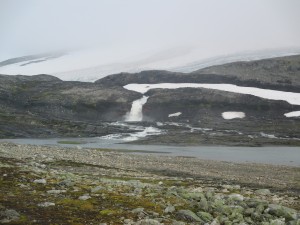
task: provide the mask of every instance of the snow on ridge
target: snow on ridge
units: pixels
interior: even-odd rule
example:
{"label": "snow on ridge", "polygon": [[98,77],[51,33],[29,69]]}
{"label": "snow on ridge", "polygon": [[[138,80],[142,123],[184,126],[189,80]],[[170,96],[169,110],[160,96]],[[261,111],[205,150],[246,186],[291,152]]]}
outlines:
{"label": "snow on ridge", "polygon": [[227,112],[223,112],[222,114],[222,117],[227,120],[238,118],[245,118],[245,113],[243,112],[238,112],[231,111]]}
{"label": "snow on ridge", "polygon": [[294,112],[285,113],[284,116],[289,118],[290,117],[300,117],[300,111],[292,111]]}
{"label": "snow on ridge", "polygon": [[181,115],[183,113],[179,112],[176,112],[178,113],[169,114],[168,117],[177,117]]}
{"label": "snow on ridge", "polygon": [[128,84],[124,86],[125,89],[141,93],[143,94],[152,89],[167,89],[190,88],[204,88],[224,91],[243,94],[247,94],[266,99],[275,100],[280,100],[285,101],[292,105],[300,105],[300,93],[288,92],[275,90],[265,89],[253,87],[244,87],[231,84],[221,84],[187,83],[167,83],[145,84],[141,84],[131,83],[133,84]]}

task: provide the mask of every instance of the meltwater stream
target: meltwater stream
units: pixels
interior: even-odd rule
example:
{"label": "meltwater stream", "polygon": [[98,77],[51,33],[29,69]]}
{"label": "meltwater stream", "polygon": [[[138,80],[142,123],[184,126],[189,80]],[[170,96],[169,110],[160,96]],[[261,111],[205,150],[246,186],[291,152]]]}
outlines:
{"label": "meltwater stream", "polygon": [[133,101],[132,106],[130,111],[125,117],[125,121],[142,121],[143,117],[143,112],[142,114],[143,105],[148,101],[146,100],[150,97],[144,96],[142,98],[137,100]]}

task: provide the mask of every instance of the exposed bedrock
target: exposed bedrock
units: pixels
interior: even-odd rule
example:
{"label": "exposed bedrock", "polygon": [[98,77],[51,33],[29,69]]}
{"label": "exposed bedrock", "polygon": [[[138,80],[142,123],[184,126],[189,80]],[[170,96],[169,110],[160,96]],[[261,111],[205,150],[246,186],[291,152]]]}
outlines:
{"label": "exposed bedrock", "polygon": [[123,120],[124,115],[130,110],[132,102],[141,96],[139,93],[129,91],[121,87],[109,88],[105,88],[93,83],[75,82],[62,81],[55,77],[47,75],[42,75],[29,77],[25,76],[10,76],[0,75],[0,137],[40,137],[69,136],[99,136],[116,132],[102,125],[103,121],[112,121]]}
{"label": "exposed bedrock", "polygon": [[[148,100],[143,109],[144,120],[169,121],[188,121],[192,122],[203,121],[213,121],[220,120],[220,122],[224,121],[221,115],[223,112],[234,111],[244,112],[246,116],[243,120],[265,119],[269,120],[274,119],[284,119],[284,113],[292,111],[300,110],[299,106],[292,105],[284,101],[277,101],[264,99],[250,95],[241,94],[209,89],[197,88],[182,88],[173,90],[163,89],[155,89],[148,91],[145,95],[149,96]],[[169,117],[170,114],[173,114],[179,112],[183,113],[179,116]]]}

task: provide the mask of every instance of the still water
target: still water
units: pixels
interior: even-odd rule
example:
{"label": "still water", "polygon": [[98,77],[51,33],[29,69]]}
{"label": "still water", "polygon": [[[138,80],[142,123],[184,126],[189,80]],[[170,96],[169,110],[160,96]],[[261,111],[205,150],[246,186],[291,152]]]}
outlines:
{"label": "still water", "polygon": [[[78,148],[84,150],[84,148],[97,148],[118,149],[123,151],[124,153],[127,149],[129,154],[160,154],[173,156],[196,157],[203,159],[243,163],[247,162],[294,166],[300,167],[300,147],[286,147],[282,146],[274,147],[239,147],[217,146],[175,146],[153,145],[141,145],[120,143],[120,140],[116,140],[97,138],[54,138],[52,139],[1,139],[0,142],[10,142],[20,144],[45,145],[46,146],[61,146],[73,148]],[[74,144],[63,144],[59,142],[67,143],[64,141],[78,142]]]}

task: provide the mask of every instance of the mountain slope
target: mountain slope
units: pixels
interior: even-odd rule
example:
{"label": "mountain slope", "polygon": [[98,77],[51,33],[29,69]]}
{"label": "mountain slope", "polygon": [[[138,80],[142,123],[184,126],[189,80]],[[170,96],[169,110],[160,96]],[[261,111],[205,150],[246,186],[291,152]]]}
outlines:
{"label": "mountain slope", "polygon": [[202,69],[194,72],[196,74],[221,74],[227,76],[233,76],[245,81],[250,79],[254,80],[258,80],[262,83],[267,83],[285,86],[293,86],[299,88],[300,91],[300,55],[296,55],[294,56],[280,57],[276,58],[259,60],[247,62],[236,62],[217,66],[213,66]]}
{"label": "mountain slope", "polygon": [[[133,74],[125,73],[111,75],[96,81],[95,83],[86,82],[64,81],[50,75],[26,76],[14,76],[0,75],[0,137],[56,137],[67,136],[71,137],[84,136],[101,136],[118,132],[133,132],[130,128],[111,126],[109,122],[122,121],[131,109],[133,101],[141,98],[143,94],[133,91],[127,90],[122,86],[132,83],[142,83],[151,84],[168,82],[173,83],[211,83],[216,84],[225,83],[286,91],[300,92],[299,83],[299,56],[279,58],[249,62],[247,63],[239,62],[205,69],[188,74],[176,72],[162,71],[145,71]],[[211,144],[218,140],[217,144],[228,144],[230,139],[230,145],[257,144],[285,144],[298,145],[300,141],[300,120],[296,117],[287,118],[283,115],[292,111],[300,111],[300,106],[290,104],[284,101],[266,99],[248,94],[233,93],[232,91],[216,90],[204,88],[179,88],[174,90],[160,89],[152,89],[145,93],[149,98],[145,105],[141,108],[144,120],[140,123],[158,127],[157,121],[164,124],[161,128],[168,130],[167,135],[152,137],[152,143],[160,143],[182,141],[182,143]],[[222,116],[224,112],[236,112],[243,113],[245,117],[229,120]],[[203,128],[209,128],[209,133],[203,132]],[[285,82],[280,81],[285,78]]]}

